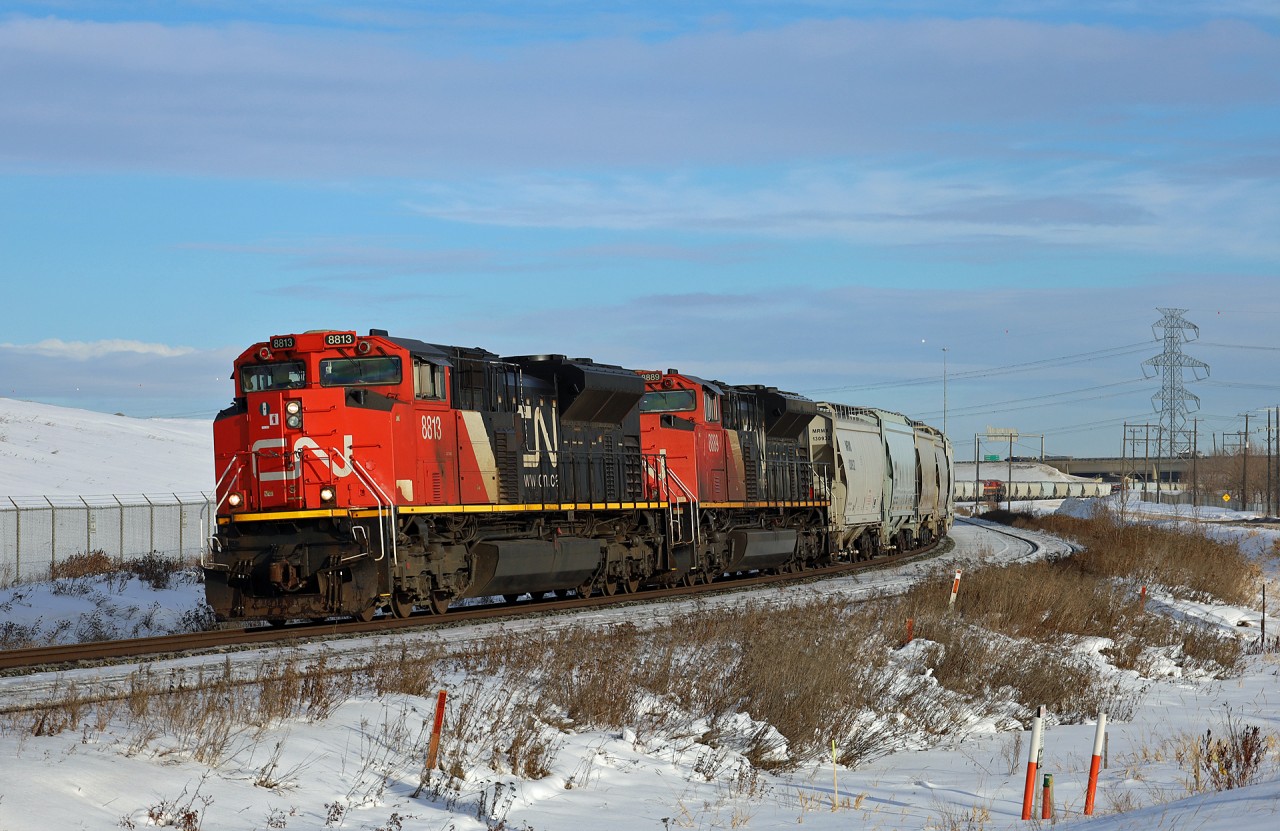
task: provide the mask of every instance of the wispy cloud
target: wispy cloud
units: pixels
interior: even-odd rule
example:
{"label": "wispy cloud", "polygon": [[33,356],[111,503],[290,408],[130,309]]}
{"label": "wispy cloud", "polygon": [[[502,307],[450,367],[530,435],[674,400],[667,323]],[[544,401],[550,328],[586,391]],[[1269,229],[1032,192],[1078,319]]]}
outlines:
{"label": "wispy cloud", "polygon": [[1101,25],[1059,25],[1011,20],[810,20],[764,28],[698,31],[660,40],[614,37],[515,46],[463,55],[436,56],[394,33],[238,24],[214,26],[80,22],[14,17],[0,24],[0,75],[24,80],[0,90],[0,157],[9,165],[311,176],[393,173],[444,176],[482,167],[534,168],[755,163],[797,158],[883,156],[944,152],[952,158],[1127,158],[1138,144],[1154,142],[1164,156],[1176,156],[1206,114],[1272,108],[1280,87],[1278,38],[1247,22],[1222,22],[1175,30],[1124,30]]}
{"label": "wispy cloud", "polygon": [[1249,257],[1280,257],[1280,241],[1272,230],[1280,224],[1280,183],[1273,179],[1218,179],[1180,175],[1169,179],[1150,171],[1131,171],[1115,165],[1092,164],[1044,171],[1012,166],[938,169],[937,165],[869,170],[854,165],[833,163],[787,170],[766,181],[726,182],[714,176],[593,177],[522,176],[436,187],[413,202],[414,209],[431,218],[471,224],[560,229],[587,228],[615,231],[689,231],[835,239],[868,244],[921,246],[940,242],[970,243],[1000,238],[1047,246],[1078,246],[1135,251],[1211,251]]}
{"label": "wispy cloud", "polygon": [[162,358],[173,358],[191,355],[197,351],[191,347],[141,342],[133,340],[110,339],[87,342],[46,339],[35,343],[24,344],[0,343],[0,350],[5,350],[13,355],[28,354],[79,361],[86,361],[114,355],[139,355]]}

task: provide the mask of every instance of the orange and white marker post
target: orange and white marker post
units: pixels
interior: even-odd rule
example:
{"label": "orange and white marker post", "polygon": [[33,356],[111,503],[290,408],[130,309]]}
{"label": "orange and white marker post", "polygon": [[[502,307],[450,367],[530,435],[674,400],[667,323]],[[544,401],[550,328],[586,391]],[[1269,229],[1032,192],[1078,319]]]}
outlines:
{"label": "orange and white marker post", "polygon": [[906,622],[906,639],[904,645],[908,645],[913,641],[914,633],[914,618],[908,618]]}
{"label": "orange and white marker post", "polygon": [[956,570],[949,601],[949,609],[953,608],[957,597],[961,576],[961,570]]}
{"label": "orange and white marker post", "polygon": [[1043,781],[1043,789],[1041,818],[1045,820],[1053,819],[1053,774],[1045,774]]}
{"label": "orange and white marker post", "polygon": [[1035,778],[1040,759],[1043,724],[1043,706],[1039,714],[1033,718],[1032,729],[1032,735],[1027,766],[1022,815],[1021,820],[1031,820],[1035,795]]}
{"label": "orange and white marker post", "polygon": [[439,690],[432,733],[429,745],[426,767],[428,771],[436,769],[438,752],[445,711],[446,690]]}
{"label": "orange and white marker post", "polygon": [[1100,713],[1096,728],[1091,761],[1084,810],[1084,815],[1092,815],[1094,809],[1097,785],[1106,732],[1106,713]]}

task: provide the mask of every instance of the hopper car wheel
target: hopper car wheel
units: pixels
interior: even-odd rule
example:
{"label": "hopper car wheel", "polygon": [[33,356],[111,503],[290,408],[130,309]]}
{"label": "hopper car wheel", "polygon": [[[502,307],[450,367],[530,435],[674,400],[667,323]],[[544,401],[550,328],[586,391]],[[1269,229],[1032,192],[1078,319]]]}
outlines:
{"label": "hopper car wheel", "polygon": [[582,599],[591,597],[593,590],[593,585],[591,581],[588,581],[576,588],[577,596]]}
{"label": "hopper car wheel", "polygon": [[390,603],[392,614],[397,618],[406,618],[413,614],[414,608],[413,600],[406,594],[398,592],[393,594]]}
{"label": "hopper car wheel", "polygon": [[622,587],[624,592],[630,594],[638,592],[641,582],[639,578],[635,578],[623,582]]}
{"label": "hopper car wheel", "polygon": [[353,618],[356,622],[367,623],[374,619],[377,609],[377,605],[370,605],[358,612],[353,614]]}

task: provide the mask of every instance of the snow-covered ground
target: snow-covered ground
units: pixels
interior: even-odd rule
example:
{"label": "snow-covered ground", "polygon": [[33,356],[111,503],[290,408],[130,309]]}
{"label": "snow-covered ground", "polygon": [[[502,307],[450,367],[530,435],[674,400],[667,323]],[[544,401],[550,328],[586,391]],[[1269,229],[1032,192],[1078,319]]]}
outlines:
{"label": "snow-covered ground", "polygon": [[196,493],[211,490],[213,479],[212,424],[206,419],[140,419],[5,398],[0,398],[0,497],[49,496],[81,496],[125,493],[144,494]]}
{"label": "snow-covered ground", "polygon": [[[148,812],[189,806],[208,829],[328,828],[551,829],[783,828],[800,824],[817,829],[1022,828],[1019,818],[1025,775],[1027,735],[990,721],[977,721],[942,746],[890,754],[852,770],[819,763],[780,775],[755,771],[733,749],[709,747],[694,740],[707,726],[690,723],[677,735],[567,729],[559,735],[549,775],[531,780],[483,767],[471,767],[462,793],[412,796],[419,782],[423,733],[435,702],[420,697],[354,697],[320,720],[296,719],[238,739],[238,750],[213,768],[194,761],[195,749],[170,738],[141,747],[124,724],[89,725],[52,736],[0,735],[0,829],[149,827]],[[1280,806],[1280,783],[1272,766],[1261,783],[1237,791],[1191,795],[1176,755],[1210,729],[1220,735],[1228,712],[1280,734],[1276,656],[1250,657],[1243,677],[1220,680],[1186,675],[1171,661],[1163,678],[1145,681],[1102,665],[1142,695],[1133,720],[1110,722],[1108,767],[1101,775],[1095,818],[1081,818],[1094,727],[1050,723],[1040,772],[1053,774],[1058,822],[1106,828],[1227,828],[1249,831],[1274,828]],[[959,524],[944,567],[1026,560],[1028,548],[975,524]],[[1244,637],[1257,637],[1259,611],[1152,595],[1150,605]],[[149,609],[158,602],[172,620],[199,605],[199,587],[180,583],[161,595],[132,581],[103,588],[115,608]],[[896,590],[935,566],[919,565],[813,586],[778,590],[777,599],[835,592],[865,597]],[[325,654],[331,659],[395,647],[397,640],[374,638],[246,655],[237,660],[281,661],[281,656]],[[56,607],[53,596],[33,594],[0,606],[23,618]],[[574,622],[591,628],[648,616],[633,608],[598,612]],[[1221,527],[1218,532],[1244,535],[1250,550],[1265,558],[1277,532]],[[494,628],[470,627],[446,635],[454,643],[490,635]],[[153,668],[153,674],[195,667],[216,659],[183,659]],[[58,675],[58,682],[86,685],[99,669]],[[27,679],[4,679],[0,694],[12,702]],[[1099,665],[1099,643],[1084,644],[1081,658]],[[502,624],[504,632],[546,623]],[[759,726],[743,713],[742,734]],[[269,779],[281,783],[265,788],[263,771],[274,764]],[[1063,509],[1078,513],[1086,503],[1068,502]],[[740,603],[732,595],[714,602]],[[331,818],[338,803],[344,816]]]}
{"label": "snow-covered ground", "polygon": [[[200,749],[175,736],[141,737],[124,712],[99,724],[91,719],[54,735],[33,735],[33,730],[0,733],[0,831],[181,827],[183,810],[203,829],[423,829],[427,831],[727,828],[1019,829],[1028,738],[1005,723],[979,719],[930,749],[896,751],[851,770],[820,762],[777,775],[753,770],[727,740],[717,749],[698,741],[706,724],[666,733],[561,729],[547,776],[531,779],[473,764],[460,793],[425,792],[415,799],[433,699],[394,694],[351,698],[323,717],[291,719],[232,736],[229,752],[213,766],[195,761]],[[1057,825],[1101,829],[1272,829],[1280,819],[1280,787],[1274,757],[1258,783],[1232,792],[1188,794],[1189,775],[1177,758],[1208,729],[1220,736],[1228,713],[1280,734],[1280,663],[1275,655],[1249,657],[1243,675],[1222,680],[1193,675],[1170,660],[1162,677],[1145,680],[1105,665],[1097,641],[1080,645],[1081,660],[1110,673],[1140,697],[1133,719],[1109,723],[1108,768],[1101,773],[1096,817],[1081,818],[1093,726],[1060,724],[1050,718],[1040,773],[1054,775]],[[0,623],[46,632],[82,629],[146,633],[174,627],[199,609],[200,585],[181,578],[159,593],[136,579],[19,586],[0,593]],[[978,561],[1017,562],[1032,556],[1027,547],[975,522],[954,529],[955,548],[940,565],[914,566],[775,592],[776,601],[834,591],[861,597],[894,591],[934,568],[970,567]],[[77,445],[78,469],[54,471],[65,451],[41,438],[40,450],[5,456],[3,481],[36,482],[35,493],[106,468],[100,436]],[[1193,618],[1234,637],[1257,638],[1261,611],[1154,594],[1149,601],[1151,611]],[[384,637],[237,655],[236,661],[279,662],[289,657],[323,654],[331,659],[396,649],[400,639]],[[1278,531],[1216,524],[1213,534],[1237,539],[1275,581]],[[126,668],[0,679],[0,704],[18,701],[34,683],[89,685],[94,678]],[[573,620],[590,628],[645,619],[659,612],[631,606]],[[1185,510],[1145,504],[1129,506],[1138,521],[1189,522]],[[151,672],[194,671],[201,663],[225,659],[188,657],[154,667]],[[423,638],[490,638],[495,628],[469,627]],[[1090,502],[1070,500],[1057,506],[1029,502],[1028,509],[1082,513]],[[4,402],[5,453],[14,445],[13,402]],[[742,712],[727,730],[745,735],[761,726]],[[191,454],[190,470],[205,469],[208,444]],[[141,448],[124,438],[109,444],[125,456]],[[135,479],[96,479],[108,493]],[[919,640],[898,657],[905,662],[928,643]],[[137,443],[157,441],[150,421]],[[69,448],[88,427],[66,433]],[[1280,631],[1280,620],[1267,617],[1268,632]],[[711,603],[740,603],[739,595],[728,595]],[[84,415],[81,424],[117,417]],[[551,625],[536,621],[500,627]],[[505,690],[487,691],[498,702]]]}

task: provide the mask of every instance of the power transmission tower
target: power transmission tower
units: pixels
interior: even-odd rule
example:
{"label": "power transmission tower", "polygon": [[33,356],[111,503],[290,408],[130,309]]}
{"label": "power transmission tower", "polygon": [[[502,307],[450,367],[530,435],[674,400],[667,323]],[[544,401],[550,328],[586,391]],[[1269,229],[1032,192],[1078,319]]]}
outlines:
{"label": "power transmission tower", "polygon": [[1160,429],[1157,435],[1157,456],[1168,458],[1177,458],[1184,454],[1189,457],[1195,450],[1190,433],[1186,429],[1187,414],[1199,408],[1199,398],[1185,389],[1183,370],[1192,369],[1195,381],[1209,377],[1209,365],[1182,353],[1182,344],[1198,338],[1198,327],[1183,318],[1186,309],[1157,308],[1164,315],[1152,328],[1157,340],[1163,341],[1163,352],[1143,362],[1144,372],[1146,367],[1158,368],[1162,380],[1161,391],[1152,396],[1153,405],[1160,414]]}

